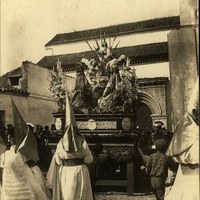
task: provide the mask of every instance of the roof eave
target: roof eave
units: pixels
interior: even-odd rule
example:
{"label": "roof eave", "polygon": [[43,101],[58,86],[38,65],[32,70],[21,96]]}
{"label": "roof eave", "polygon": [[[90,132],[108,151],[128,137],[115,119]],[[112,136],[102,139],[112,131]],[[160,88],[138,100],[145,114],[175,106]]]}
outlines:
{"label": "roof eave", "polygon": [[[142,30],[135,30],[123,32],[111,34],[108,36],[112,37],[131,34],[137,33],[150,32],[159,31],[170,30],[174,28],[177,28],[177,26],[165,26],[167,27],[156,28],[158,27],[154,28],[146,28]],[[51,46],[53,45],[66,44],[75,42],[79,42],[89,40],[94,39],[94,36],[90,36],[92,37],[88,37],[84,39],[75,39],[66,41],[58,42],[48,42],[46,45],[45,43],[45,47]]]}

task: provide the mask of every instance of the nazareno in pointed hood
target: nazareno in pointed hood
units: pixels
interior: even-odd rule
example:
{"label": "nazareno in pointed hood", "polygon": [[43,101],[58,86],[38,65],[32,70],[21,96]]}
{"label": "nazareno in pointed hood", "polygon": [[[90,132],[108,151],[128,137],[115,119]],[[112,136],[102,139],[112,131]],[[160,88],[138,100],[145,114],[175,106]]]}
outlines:
{"label": "nazareno in pointed hood", "polygon": [[196,82],[196,83],[191,94],[189,102],[187,108],[187,110],[181,119],[174,132],[172,139],[168,148],[166,152],[166,155],[173,157],[174,160],[179,163],[190,164],[199,164],[199,77],[197,77]]}
{"label": "nazareno in pointed hood", "polygon": [[65,122],[66,120],[65,127],[65,132],[61,142],[63,142],[62,143],[64,150],[70,153],[78,151],[82,146],[84,141],[84,139],[81,135],[78,128],[74,115],[74,114],[70,100],[69,96],[67,94],[66,96],[66,109]]}
{"label": "nazareno in pointed hood", "polygon": [[20,113],[13,100],[11,98],[13,112],[14,124],[14,135],[16,147],[15,145],[15,151],[16,153],[19,152],[24,156],[26,162],[27,161],[32,160],[36,162],[39,160],[37,144],[35,137],[33,133],[29,127],[28,127]]}

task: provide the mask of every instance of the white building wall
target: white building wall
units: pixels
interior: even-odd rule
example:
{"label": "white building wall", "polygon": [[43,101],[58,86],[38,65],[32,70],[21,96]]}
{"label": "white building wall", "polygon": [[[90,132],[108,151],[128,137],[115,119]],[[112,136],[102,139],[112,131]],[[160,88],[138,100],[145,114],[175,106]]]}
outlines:
{"label": "white building wall", "polygon": [[168,77],[170,80],[169,63],[170,62],[163,62],[161,63],[157,63],[142,65],[135,66],[136,72],[136,76],[139,78],[146,78],[163,77]]}
{"label": "white building wall", "polygon": [[[170,79],[169,64],[169,62],[160,62],[162,63],[157,63],[141,65],[134,66],[135,70],[136,70],[136,74],[137,78],[151,78],[162,77],[166,77]],[[72,77],[70,78],[75,79],[76,77],[76,73],[74,72],[67,72],[64,74],[68,76],[66,77],[65,77],[66,82],[65,84],[67,85],[69,80],[69,78],[67,77]],[[72,87],[70,86],[68,86],[68,87]]]}
{"label": "white building wall", "polygon": [[[117,36],[117,37],[114,43],[112,44],[114,37],[111,37],[111,44],[112,46],[115,47],[119,40],[120,42],[117,48],[123,47],[139,45],[152,43],[167,42],[167,35],[170,31],[168,30],[166,31],[156,31],[152,32],[140,33],[124,35]],[[86,51],[90,51],[90,49],[86,42],[87,41],[77,41],[79,42],[66,43],[64,44],[50,45],[46,48],[49,49],[53,48],[52,52],[50,51],[46,51],[47,55],[51,56],[52,54],[55,55],[68,54],[73,53],[77,53]],[[88,40],[88,41],[92,48],[96,47],[96,43],[94,39],[90,39],[92,40]],[[106,38],[108,44],[109,44],[109,40],[110,39]],[[99,45],[100,43],[100,38],[98,41]]]}

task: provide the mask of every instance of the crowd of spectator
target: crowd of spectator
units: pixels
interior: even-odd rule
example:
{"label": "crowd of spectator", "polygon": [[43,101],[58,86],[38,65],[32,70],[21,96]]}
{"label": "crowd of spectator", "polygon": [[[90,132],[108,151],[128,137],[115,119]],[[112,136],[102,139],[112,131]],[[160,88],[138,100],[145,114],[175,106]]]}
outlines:
{"label": "crowd of spectator", "polygon": [[[40,167],[42,171],[46,171],[48,169],[50,161],[52,156],[50,147],[48,145],[48,137],[52,135],[54,135],[55,127],[55,126],[56,125],[52,124],[49,129],[49,126],[45,126],[37,125],[35,126],[31,123],[27,123],[28,126],[30,130],[34,133],[37,143],[39,155],[39,162],[37,163],[39,167]],[[0,123],[0,137],[2,138],[6,145],[6,148],[9,149],[15,143],[14,132],[14,128],[12,124],[7,124],[7,126],[6,127],[1,124],[3,123]]]}

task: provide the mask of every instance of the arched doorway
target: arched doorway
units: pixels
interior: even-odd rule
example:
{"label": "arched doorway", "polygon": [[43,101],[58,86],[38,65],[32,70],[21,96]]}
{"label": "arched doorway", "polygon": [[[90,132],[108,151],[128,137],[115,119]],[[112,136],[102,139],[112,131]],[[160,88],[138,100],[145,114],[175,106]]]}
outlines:
{"label": "arched doorway", "polygon": [[148,129],[148,130],[152,128],[152,119],[151,117],[152,113],[150,108],[144,103],[140,102],[136,111],[136,124],[135,124],[138,129]]}
{"label": "arched doorway", "polygon": [[[153,122],[154,122],[158,120],[162,121],[165,125],[167,128],[167,118],[166,113],[163,113],[162,108],[160,105],[160,103],[151,95],[145,92],[140,92],[142,91],[138,92],[138,97],[139,103],[136,110],[136,123],[135,121],[136,126],[142,127],[146,127],[147,124],[151,129]],[[150,124],[150,120],[151,118],[151,122]],[[141,125],[142,123],[143,121],[143,125]],[[149,115],[150,113],[150,117]],[[137,121],[138,119],[138,123]]]}

